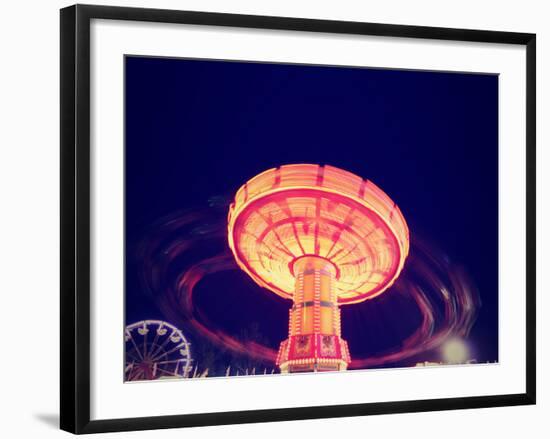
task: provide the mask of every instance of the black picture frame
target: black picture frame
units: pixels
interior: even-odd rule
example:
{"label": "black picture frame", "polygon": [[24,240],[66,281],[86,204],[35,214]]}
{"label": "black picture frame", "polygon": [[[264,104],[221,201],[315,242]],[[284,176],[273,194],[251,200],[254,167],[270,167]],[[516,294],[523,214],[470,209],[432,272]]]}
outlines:
{"label": "black picture frame", "polygon": [[[151,429],[336,417],[536,404],[535,262],[536,255],[535,216],[535,184],[536,34],[352,22],[183,11],[102,6],[75,5],[60,10],[61,52],[60,72],[61,188],[61,349],[60,428],[76,434]],[[90,23],[92,19],[122,20],[316,32],[493,43],[521,45],[526,46],[526,125],[527,201],[526,260],[527,274],[526,295],[526,392],[517,394],[309,407],[216,413],[187,414],[123,419],[90,420],[90,133]]]}

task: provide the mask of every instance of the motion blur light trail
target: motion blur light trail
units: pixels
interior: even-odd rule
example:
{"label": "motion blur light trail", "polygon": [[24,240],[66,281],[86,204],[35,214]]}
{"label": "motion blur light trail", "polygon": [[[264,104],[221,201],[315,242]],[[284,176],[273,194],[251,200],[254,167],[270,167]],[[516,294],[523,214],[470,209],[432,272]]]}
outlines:
{"label": "motion blur light trail", "polygon": [[[230,202],[221,197],[211,198],[209,207],[190,211],[183,211],[161,220],[151,228],[138,250],[139,270],[143,286],[154,299],[167,319],[191,332],[199,338],[204,338],[224,349],[259,361],[274,363],[277,356],[277,347],[252,341],[240,340],[212,321],[204,311],[197,306],[194,296],[197,285],[210,275],[239,269],[226,243],[227,235],[226,211]],[[398,363],[422,353],[439,349],[448,339],[466,339],[475,321],[481,303],[476,287],[463,268],[455,264],[445,255],[412,233],[410,251],[406,266],[400,278],[391,286],[386,295],[400,294],[411,299],[418,311],[411,309],[411,313],[418,312],[421,316],[419,325],[397,345],[388,346],[373,354],[353,356],[349,369],[355,369],[379,367]],[[399,322],[401,315],[389,314],[387,318]],[[229,294],[240,287],[232,285],[222,294]]]}
{"label": "motion blur light trail", "polygon": [[417,239],[413,239],[407,268],[402,277],[393,287],[395,291],[413,298],[422,316],[421,323],[415,331],[403,341],[399,348],[387,351],[378,355],[354,359],[351,364],[351,368],[366,368],[399,362],[403,360],[437,348],[450,339],[459,339],[467,337],[475,321],[481,303],[477,289],[465,270],[455,265],[445,256],[438,251]]}

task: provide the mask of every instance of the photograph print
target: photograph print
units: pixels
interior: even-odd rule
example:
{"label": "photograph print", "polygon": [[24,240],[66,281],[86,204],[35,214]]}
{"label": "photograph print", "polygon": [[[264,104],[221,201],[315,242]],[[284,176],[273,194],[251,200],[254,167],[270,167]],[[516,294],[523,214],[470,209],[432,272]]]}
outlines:
{"label": "photograph print", "polygon": [[322,372],[347,373],[370,369],[426,367],[476,367],[499,362],[498,303],[498,74],[386,69],[362,67],[136,56],[127,55],[124,60],[125,126],[125,343],[124,381],[137,381],[221,378]]}

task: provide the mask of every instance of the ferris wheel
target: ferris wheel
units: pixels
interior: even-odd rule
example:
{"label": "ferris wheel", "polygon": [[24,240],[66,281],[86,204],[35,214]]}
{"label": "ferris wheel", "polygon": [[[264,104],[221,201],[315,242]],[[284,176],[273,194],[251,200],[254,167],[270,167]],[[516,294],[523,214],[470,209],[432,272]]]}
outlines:
{"label": "ferris wheel", "polygon": [[125,381],[136,381],[172,378],[187,378],[192,368],[192,361],[190,349],[190,344],[183,334],[179,329],[167,322],[156,320],[145,320],[128,325],[125,329]]}

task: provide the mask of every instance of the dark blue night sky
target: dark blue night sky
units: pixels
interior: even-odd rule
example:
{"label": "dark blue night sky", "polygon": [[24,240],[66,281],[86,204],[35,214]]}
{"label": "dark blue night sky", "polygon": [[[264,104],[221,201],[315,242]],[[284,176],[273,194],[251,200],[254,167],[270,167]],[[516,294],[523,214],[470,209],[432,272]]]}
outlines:
{"label": "dark blue night sky", "polygon": [[[142,267],[137,250],[155,222],[178,211],[205,207],[213,199],[229,200],[240,185],[263,170],[289,163],[314,163],[334,165],[373,181],[399,205],[409,225],[412,239],[421,234],[469,272],[479,290],[483,306],[470,335],[479,361],[498,360],[498,76],[492,75],[317,66],[135,57],[126,57],[126,279],[126,322],[152,318],[166,318],[140,281]],[[239,325],[254,324],[265,341],[276,347],[287,335],[287,311],[291,303],[261,291],[243,274],[237,271],[205,279],[197,292],[197,305],[228,332],[239,333]],[[343,337],[349,341],[351,350],[366,352],[385,346],[376,330],[381,320],[368,327],[352,316],[353,310],[343,309]],[[406,336],[416,317],[411,315],[410,322],[389,332],[397,339]],[[237,309],[240,319],[224,313],[244,296],[253,298]],[[222,222],[227,212],[224,208],[219,210]],[[386,307],[383,312],[387,316],[393,312]]]}

